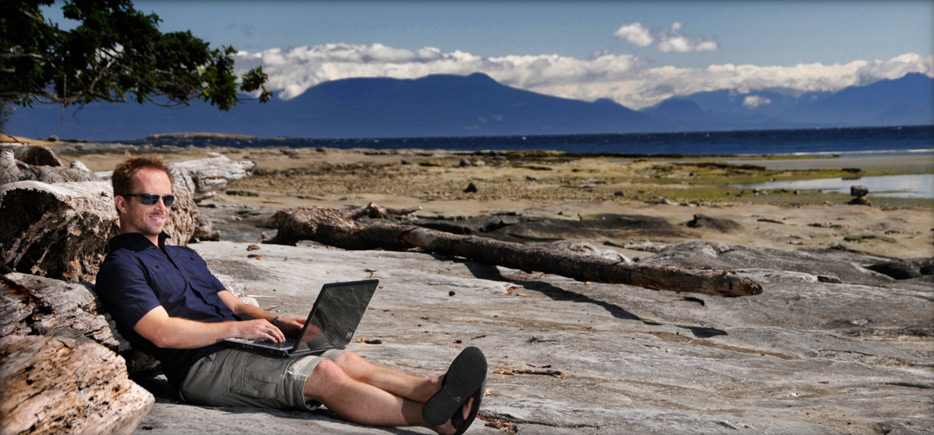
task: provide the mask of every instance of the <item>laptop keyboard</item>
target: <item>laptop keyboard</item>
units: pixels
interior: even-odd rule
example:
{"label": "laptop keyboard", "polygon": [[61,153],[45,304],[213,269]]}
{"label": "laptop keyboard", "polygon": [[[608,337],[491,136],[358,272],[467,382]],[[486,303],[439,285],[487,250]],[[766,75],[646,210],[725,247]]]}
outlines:
{"label": "laptop keyboard", "polygon": [[293,348],[298,340],[297,338],[286,338],[285,342],[277,343],[270,340],[254,340],[239,338],[231,338],[227,340],[234,341],[244,343],[249,343],[262,345],[268,347],[283,349],[289,349]]}

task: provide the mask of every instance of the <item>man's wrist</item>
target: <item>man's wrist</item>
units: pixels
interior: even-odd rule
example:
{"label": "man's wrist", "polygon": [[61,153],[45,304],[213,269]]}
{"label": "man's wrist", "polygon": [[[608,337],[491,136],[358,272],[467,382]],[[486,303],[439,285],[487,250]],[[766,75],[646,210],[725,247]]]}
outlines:
{"label": "man's wrist", "polygon": [[280,316],[278,315],[274,317],[270,322],[271,323],[275,326],[277,326],[277,323],[280,318]]}

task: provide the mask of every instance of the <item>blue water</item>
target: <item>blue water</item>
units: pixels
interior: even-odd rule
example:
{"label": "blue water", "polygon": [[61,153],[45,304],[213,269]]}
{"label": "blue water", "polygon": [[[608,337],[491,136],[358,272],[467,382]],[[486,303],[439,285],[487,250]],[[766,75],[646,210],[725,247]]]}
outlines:
{"label": "blue water", "polygon": [[847,156],[889,154],[934,153],[934,126],[907,126],[901,127],[849,128],[718,132],[615,134],[587,135],[481,137],[357,139],[262,138],[250,140],[227,139],[171,140],[154,140],[120,141],[124,143],[150,143],[154,145],[200,146],[213,145],[235,147],[309,147],[399,149],[409,148],[472,151],[497,150],[550,150],[577,153],[649,155],[833,155]]}
{"label": "blue water", "polygon": [[736,186],[742,188],[806,190],[819,190],[823,192],[830,192],[849,193],[852,185],[861,185],[867,187],[870,197],[928,198],[934,198],[934,174],[912,174],[910,175],[902,175],[863,177],[858,179],[845,179],[841,178],[781,181]]}

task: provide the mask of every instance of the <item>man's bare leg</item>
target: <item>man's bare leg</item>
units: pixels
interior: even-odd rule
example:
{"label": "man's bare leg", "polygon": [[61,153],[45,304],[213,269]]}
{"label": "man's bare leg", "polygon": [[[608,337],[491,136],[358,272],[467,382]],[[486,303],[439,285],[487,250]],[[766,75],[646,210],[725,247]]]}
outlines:
{"label": "man's bare leg", "polygon": [[357,354],[352,352],[345,352],[338,357],[335,362],[351,378],[404,398],[419,402],[424,403],[441,388],[442,375],[425,378],[416,377],[406,373],[383,367],[373,365]]}
{"label": "man's bare leg", "polygon": [[[456,432],[449,421],[441,426],[435,427],[425,422],[421,414],[423,400],[410,399],[357,378],[357,376],[402,392],[407,392],[415,397],[425,396],[424,401],[440,389],[440,376],[429,378],[419,378],[397,371],[372,365],[355,354],[348,352],[337,359],[340,363],[327,360],[320,362],[306,381],[304,391],[306,401],[314,400],[322,403],[342,418],[352,422],[377,426],[424,426],[443,434]],[[462,409],[464,419],[468,416],[473,406],[472,397]],[[349,374],[340,364],[347,367]]]}

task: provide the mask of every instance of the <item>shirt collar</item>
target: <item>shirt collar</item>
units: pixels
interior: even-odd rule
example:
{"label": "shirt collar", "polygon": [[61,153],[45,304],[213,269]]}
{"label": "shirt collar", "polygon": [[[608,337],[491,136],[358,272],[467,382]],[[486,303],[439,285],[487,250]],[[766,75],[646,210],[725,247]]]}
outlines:
{"label": "shirt collar", "polygon": [[[136,232],[132,233],[126,233],[115,236],[108,243],[108,248],[111,252],[121,248],[139,251],[146,249],[150,247],[154,247],[149,239],[145,237],[142,233]],[[159,247],[161,248],[165,246],[165,241],[170,238],[164,231],[159,236]]]}

